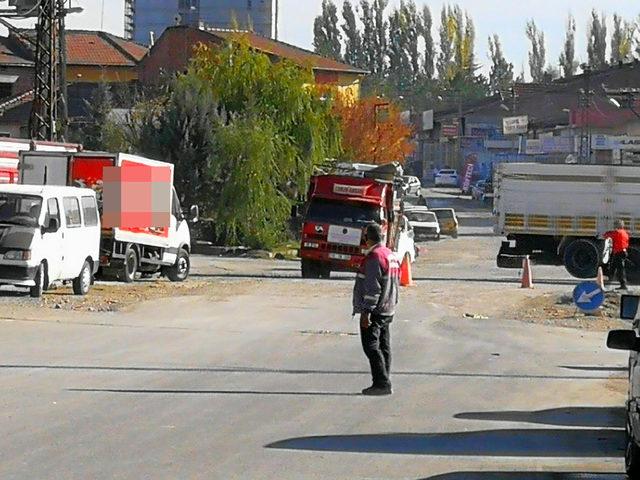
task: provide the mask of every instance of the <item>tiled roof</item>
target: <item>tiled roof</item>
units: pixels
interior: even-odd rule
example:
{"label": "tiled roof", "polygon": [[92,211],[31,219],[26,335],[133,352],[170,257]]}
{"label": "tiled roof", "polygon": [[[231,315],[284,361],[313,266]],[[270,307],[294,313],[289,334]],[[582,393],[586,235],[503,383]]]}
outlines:
{"label": "tiled roof", "polygon": [[17,52],[11,46],[6,37],[0,37],[0,65],[7,66],[33,66],[33,61],[22,56]]}
{"label": "tiled roof", "polygon": [[[136,43],[102,31],[76,30],[66,30],[67,60],[69,65],[106,66],[136,66],[146,53],[147,48]],[[33,48],[29,43],[17,37],[12,37],[26,49],[32,50]],[[34,30],[23,30],[21,33],[32,38],[36,36]]]}
{"label": "tiled roof", "polygon": [[312,52],[283,42],[270,39],[252,32],[214,29],[205,29],[206,32],[220,39],[227,40],[231,39],[235,36],[240,36],[248,41],[252,48],[263,53],[286,59],[302,66],[309,66],[315,70],[321,70],[342,73],[367,74],[367,71],[317,54]]}

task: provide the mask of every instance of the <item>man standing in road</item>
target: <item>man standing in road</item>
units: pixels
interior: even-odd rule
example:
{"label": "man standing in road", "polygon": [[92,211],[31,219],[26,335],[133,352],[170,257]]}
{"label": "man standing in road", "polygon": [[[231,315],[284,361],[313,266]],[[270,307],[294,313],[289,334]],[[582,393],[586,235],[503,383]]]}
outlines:
{"label": "man standing in road", "polygon": [[611,262],[611,273],[610,271],[609,279],[613,278],[616,274],[620,285],[620,290],[627,290],[626,261],[628,257],[628,249],[630,241],[629,233],[625,229],[625,223],[621,220],[617,220],[615,223],[615,230],[605,233],[604,238],[612,240],[613,247],[612,245],[613,254]]}
{"label": "man standing in road", "polygon": [[383,235],[380,225],[372,224],[367,227],[365,234],[368,252],[357,276],[354,288],[353,300],[354,314],[360,314],[360,326],[362,345],[365,354],[369,360],[373,382],[371,387],[362,390],[363,395],[374,396],[391,395],[392,391],[390,379],[391,353],[390,325],[393,319],[399,295],[400,264],[395,254],[383,244]]}

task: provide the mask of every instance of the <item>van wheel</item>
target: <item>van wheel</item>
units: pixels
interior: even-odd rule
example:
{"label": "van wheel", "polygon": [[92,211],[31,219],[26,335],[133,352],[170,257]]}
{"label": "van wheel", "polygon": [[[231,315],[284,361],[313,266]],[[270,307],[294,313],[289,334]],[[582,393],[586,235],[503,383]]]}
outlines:
{"label": "van wheel", "polygon": [[628,475],[631,480],[640,479],[640,447],[637,445],[630,428],[629,420],[627,420],[626,430],[625,435],[626,439],[625,458],[625,468]]}
{"label": "van wheel", "polygon": [[190,260],[188,252],[184,249],[180,249],[175,264],[171,267],[166,270],[167,277],[173,282],[181,282],[185,281],[188,277],[190,272]]}
{"label": "van wheel", "polygon": [[75,295],[85,295],[89,292],[91,285],[92,281],[92,277],[91,266],[89,262],[85,261],[79,276],[73,280],[73,290]]}
{"label": "van wheel", "polygon": [[35,280],[35,285],[30,288],[30,296],[33,298],[40,298],[42,295],[45,288],[46,282],[46,267],[45,262],[41,263],[36,272],[34,280]]}
{"label": "van wheel", "polygon": [[118,274],[118,279],[126,283],[131,283],[135,281],[135,275],[138,268],[138,257],[136,252],[133,248],[129,247],[126,250],[124,262]]}

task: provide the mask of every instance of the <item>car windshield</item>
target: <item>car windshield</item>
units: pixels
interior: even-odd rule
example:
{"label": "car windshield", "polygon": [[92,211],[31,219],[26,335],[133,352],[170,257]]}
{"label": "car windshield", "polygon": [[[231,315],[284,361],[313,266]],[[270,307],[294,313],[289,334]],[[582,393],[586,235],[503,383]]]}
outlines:
{"label": "car windshield", "polygon": [[415,222],[430,222],[434,223],[438,221],[435,214],[431,212],[406,212],[406,215],[409,220]]}
{"label": "car windshield", "polygon": [[365,224],[374,222],[379,224],[382,219],[380,217],[380,208],[374,205],[363,205],[320,199],[315,199],[310,203],[306,218],[317,222],[330,223]]}
{"label": "car windshield", "polygon": [[446,210],[438,210],[434,211],[434,212],[438,219],[442,220],[446,220],[453,219],[454,215],[452,210],[448,210],[444,209]]}
{"label": "car windshield", "polygon": [[0,193],[0,223],[38,227],[38,220],[40,216],[42,201],[41,197],[36,196],[2,193]]}

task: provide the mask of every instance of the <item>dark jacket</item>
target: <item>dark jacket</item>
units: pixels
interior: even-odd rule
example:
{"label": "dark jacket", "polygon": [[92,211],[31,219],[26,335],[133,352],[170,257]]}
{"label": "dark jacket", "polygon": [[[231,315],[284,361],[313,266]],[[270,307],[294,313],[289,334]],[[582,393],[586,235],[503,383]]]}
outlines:
{"label": "dark jacket", "polygon": [[354,314],[359,314],[365,312],[383,316],[394,316],[399,297],[400,264],[395,254],[384,245],[379,244],[370,251],[363,262],[357,275],[353,295],[353,304]]}

